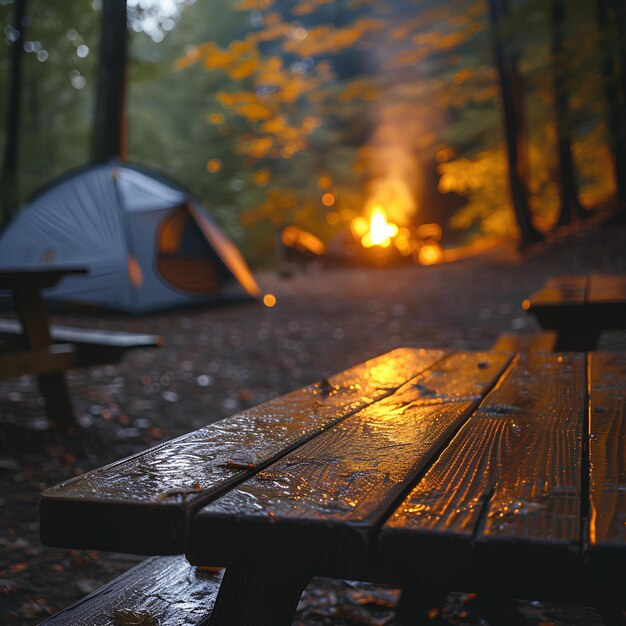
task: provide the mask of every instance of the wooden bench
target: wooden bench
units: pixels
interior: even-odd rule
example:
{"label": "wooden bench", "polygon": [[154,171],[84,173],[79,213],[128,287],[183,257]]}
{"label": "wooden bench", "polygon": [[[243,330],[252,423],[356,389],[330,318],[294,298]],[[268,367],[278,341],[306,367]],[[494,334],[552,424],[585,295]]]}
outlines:
{"label": "wooden bench", "polygon": [[0,270],[0,290],[11,292],[13,304],[24,331],[24,345],[19,352],[6,354],[1,365],[8,375],[16,375],[32,367],[32,372],[36,374],[41,392],[46,401],[46,412],[49,419],[63,427],[73,424],[75,420],[72,410],[69,392],[62,367],[72,357],[71,347],[67,346],[64,350],[50,348],[51,341],[47,316],[42,294],[43,289],[53,287],[68,274],[85,274],[87,269],[77,266],[30,266],[21,268],[4,268]]}
{"label": "wooden bench", "polygon": [[202,626],[210,616],[222,576],[221,570],[194,567],[182,556],[167,556],[148,559],[66,609],[43,621],[39,626]]}
{"label": "wooden bench", "polygon": [[[57,371],[81,367],[88,367],[101,364],[118,362],[127,350],[157,347],[163,346],[163,337],[156,335],[135,333],[131,332],[108,330],[102,330],[56,325],[52,325],[49,329],[51,340],[57,344],[71,346],[72,357],[59,364]],[[21,323],[17,320],[11,319],[0,319],[0,337],[17,338],[23,338],[23,331]],[[71,352],[68,348],[62,350],[58,347],[50,346],[52,352]],[[37,365],[33,362],[33,373],[37,373],[36,369]]]}
{"label": "wooden bench", "polygon": [[626,330],[626,276],[593,273],[587,275],[554,277],[548,280],[544,286],[522,303],[523,309],[534,315],[543,329],[557,331],[558,336],[555,346],[555,350],[568,351],[586,351],[595,349],[601,332],[607,330]]}
{"label": "wooden bench", "polygon": [[381,582],[404,587],[404,616],[423,617],[451,590],[472,591],[488,597],[508,596],[598,606],[606,624],[624,624],[626,558],[626,459],[623,452],[626,441],[626,356],[600,353],[590,354],[463,352],[406,348],[394,351],[319,382],[46,490],[41,499],[41,538],[48,545],[158,555],[185,553],[193,564],[227,568],[210,619],[210,626],[290,626],[302,589],[313,575]]}
{"label": "wooden bench", "polygon": [[65,370],[118,362],[127,350],[162,346],[163,340],[161,336],[106,330],[95,330],[63,326],[48,326],[37,325],[37,331],[41,336],[33,343],[33,332],[25,332],[21,321],[13,319],[0,319],[0,336],[4,341],[0,346],[0,377],[5,378],[29,374],[37,376],[42,394],[46,400],[46,411],[49,418],[64,429],[75,422],[68,388],[65,379]]}

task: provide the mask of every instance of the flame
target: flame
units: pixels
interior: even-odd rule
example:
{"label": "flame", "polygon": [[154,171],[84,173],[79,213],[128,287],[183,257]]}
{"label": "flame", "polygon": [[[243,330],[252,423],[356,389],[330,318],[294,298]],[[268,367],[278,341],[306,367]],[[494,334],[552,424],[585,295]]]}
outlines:
{"label": "flame", "polygon": [[372,206],[369,218],[369,223],[365,218],[359,217],[352,221],[352,228],[353,234],[360,239],[363,246],[367,248],[375,246],[379,246],[384,248],[389,247],[393,238],[398,234],[399,230],[397,225],[388,221],[387,214],[383,206],[379,204]]}
{"label": "flame", "polygon": [[423,224],[417,230],[418,237],[414,238],[409,228],[399,226],[389,220],[388,214],[382,203],[372,204],[369,214],[369,219],[362,216],[354,218],[351,223],[351,230],[354,237],[366,248],[377,246],[388,249],[392,244],[401,256],[412,257],[415,262],[424,265],[432,265],[440,263],[444,260],[444,252],[439,242],[441,235],[441,227],[437,224]]}

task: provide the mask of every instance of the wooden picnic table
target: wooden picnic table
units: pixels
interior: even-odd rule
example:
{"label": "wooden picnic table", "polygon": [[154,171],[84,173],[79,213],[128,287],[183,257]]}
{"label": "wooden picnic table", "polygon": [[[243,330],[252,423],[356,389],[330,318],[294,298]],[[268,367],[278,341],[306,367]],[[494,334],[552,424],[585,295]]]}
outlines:
{"label": "wooden picnic table", "polygon": [[42,294],[43,289],[53,287],[66,275],[87,273],[87,268],[72,265],[54,266],[43,265],[18,268],[5,268],[0,271],[0,290],[11,290],[16,312],[21,323],[25,340],[28,348],[27,352],[11,353],[3,356],[0,362],[0,371],[4,376],[12,372],[25,373],[31,371],[38,373],[38,383],[42,394],[46,401],[46,411],[48,418],[62,425],[67,425],[74,422],[69,392],[63,371],[57,371],[72,356],[73,348],[69,345],[53,348],[49,324]]}
{"label": "wooden picnic table", "polygon": [[597,605],[607,624],[621,624],[617,608],[626,606],[626,422],[625,417],[626,355],[603,353],[590,354],[461,352],[402,348],[286,395],[46,490],[41,499],[41,537],[47,545],[155,555],[185,554],[193,564],[226,567],[210,625],[277,626],[290,624],[302,589],[313,575],[382,582],[405,587],[404,604],[422,612],[450,590]]}
{"label": "wooden picnic table", "polygon": [[555,349],[563,351],[586,351],[595,349],[601,332],[607,330],[626,330],[626,276],[595,273],[584,275],[551,277],[542,288],[523,302],[522,307],[535,316],[542,328],[558,332]]}

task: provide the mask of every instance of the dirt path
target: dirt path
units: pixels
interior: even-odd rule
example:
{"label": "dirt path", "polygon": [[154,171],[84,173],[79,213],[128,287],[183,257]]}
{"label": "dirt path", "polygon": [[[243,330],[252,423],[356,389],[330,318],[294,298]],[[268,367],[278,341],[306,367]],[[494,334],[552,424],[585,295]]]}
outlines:
{"label": "dirt path", "polygon": [[[388,270],[364,269],[311,270],[287,280],[271,275],[259,276],[265,290],[277,294],[278,304],[272,310],[252,303],[170,312],[141,318],[57,316],[58,323],[159,333],[167,340],[164,349],[131,353],[120,365],[70,373],[69,381],[81,426],[69,440],[48,429],[33,382],[28,378],[0,381],[0,624],[29,626],[89,592],[139,560],[133,556],[46,548],[39,545],[37,503],[41,490],[64,479],[188,431],[402,345],[427,347],[488,348],[502,330],[530,328],[534,323],[520,310],[520,301],[552,275],[596,270],[626,272],[626,227],[613,227],[569,237],[521,258],[507,245],[466,261],[431,267],[407,267]],[[355,583],[316,581],[304,594],[295,624],[390,624],[397,592]],[[598,624],[593,613],[526,603],[522,608],[528,624]],[[450,624],[481,624],[471,597],[458,594],[449,598]],[[603,340],[606,349],[626,349],[624,337],[613,335]]]}

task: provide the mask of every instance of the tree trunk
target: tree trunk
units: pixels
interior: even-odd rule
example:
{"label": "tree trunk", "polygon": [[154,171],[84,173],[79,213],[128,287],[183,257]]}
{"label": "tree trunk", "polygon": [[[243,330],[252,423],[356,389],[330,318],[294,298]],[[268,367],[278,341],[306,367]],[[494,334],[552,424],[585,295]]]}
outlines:
{"label": "tree trunk", "polygon": [[615,61],[615,52],[614,37],[611,31],[612,25],[617,28],[619,34],[623,34],[624,26],[619,24],[615,25],[619,17],[623,17],[624,10],[616,0],[597,0],[597,15],[598,25],[601,37],[601,46],[603,58],[602,69],[605,81],[605,89],[608,111],[608,124],[613,155],[614,172],[618,203],[622,206],[626,205],[626,115],[624,108],[626,93],[626,56],[623,42],[619,41],[621,67]]}
{"label": "tree trunk", "polygon": [[586,213],[578,201],[577,187],[572,154],[567,83],[564,65],[565,11],[564,0],[552,0],[551,7],[551,23],[552,39],[551,46],[555,113],[556,117],[556,137],[558,153],[558,170],[557,183],[559,191],[560,204],[559,215],[557,225],[562,226],[584,217]]}
{"label": "tree trunk", "polygon": [[521,245],[525,247],[542,239],[542,234],[533,226],[528,203],[527,181],[528,169],[523,104],[523,91],[521,79],[518,73],[515,55],[505,52],[498,32],[502,19],[508,15],[508,8],[506,0],[489,0],[494,58],[500,81],[504,118],[504,126],[507,148],[510,191],[515,214],[521,237]]}
{"label": "tree trunk", "polygon": [[613,8],[615,26],[617,30],[618,79],[618,87],[620,107],[620,129],[618,137],[619,151],[621,155],[621,162],[622,168],[620,172],[621,180],[618,195],[622,214],[626,214],[626,22],[626,7],[623,0],[611,0],[611,4]]}
{"label": "tree trunk", "polygon": [[92,161],[97,162],[113,157],[126,158],[126,121],[125,114],[126,92],[127,54],[128,41],[126,0],[103,0],[102,13],[101,41],[96,94],[96,103],[92,142]]}
{"label": "tree trunk", "polygon": [[1,219],[4,224],[15,210],[19,197],[18,171],[19,155],[19,141],[21,112],[22,78],[22,68],[24,37],[26,22],[27,0],[16,0],[14,9],[13,28],[14,28],[10,54],[10,73],[8,85],[8,98],[5,125],[5,142],[2,169],[0,177],[1,201]]}

